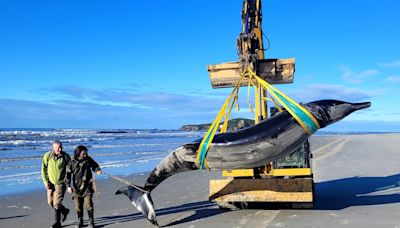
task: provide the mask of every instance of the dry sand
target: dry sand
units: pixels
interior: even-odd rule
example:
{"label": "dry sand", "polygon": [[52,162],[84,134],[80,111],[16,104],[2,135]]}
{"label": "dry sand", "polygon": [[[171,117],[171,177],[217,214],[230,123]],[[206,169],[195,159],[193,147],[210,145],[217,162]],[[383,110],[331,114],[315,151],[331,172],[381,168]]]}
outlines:
{"label": "dry sand", "polygon": [[[333,227],[385,227],[400,228],[400,134],[379,134],[377,135],[356,135],[320,136],[311,138],[311,145],[314,156],[313,163],[313,168],[316,184],[315,209],[305,210],[294,209],[274,210],[251,209],[235,211],[220,210],[214,203],[208,201],[208,182],[210,178],[220,178],[220,172],[194,171],[175,175],[168,179],[152,192],[160,226],[179,227]],[[2,197],[0,201],[0,227],[27,227],[36,228],[49,227],[53,218],[53,212],[46,204],[46,196],[44,190],[29,193]],[[111,179],[98,182],[99,193],[95,197],[95,215],[98,227],[154,227],[137,212],[125,196],[115,196],[114,192],[123,185]],[[70,195],[66,195],[64,202],[66,206],[72,209],[69,217],[63,225],[67,227],[74,227],[76,220],[76,215],[73,209]],[[142,174],[129,177],[134,183],[143,184],[148,174]]]}

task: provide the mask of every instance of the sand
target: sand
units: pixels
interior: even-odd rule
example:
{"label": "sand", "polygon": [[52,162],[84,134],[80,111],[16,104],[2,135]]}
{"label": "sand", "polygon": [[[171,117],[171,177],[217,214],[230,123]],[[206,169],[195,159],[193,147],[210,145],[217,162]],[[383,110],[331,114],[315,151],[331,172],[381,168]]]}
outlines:
{"label": "sand", "polygon": [[[220,210],[214,202],[208,202],[208,183],[211,178],[221,178],[220,172],[193,171],[175,175],[163,182],[152,194],[155,204],[160,225],[166,227],[320,227],[400,227],[400,134],[379,134],[369,135],[312,136],[311,141],[311,148],[314,156],[313,163],[313,168],[315,179],[315,208],[306,210],[292,209],[252,209],[233,211]],[[46,194],[44,190],[15,195],[10,195],[0,198],[0,227],[48,227],[52,224],[53,212],[46,204]],[[95,216],[98,227],[153,227],[130,203],[127,197],[119,195],[115,197],[114,193],[122,184],[112,179],[98,181],[99,192],[95,196]],[[64,227],[74,227],[76,220],[76,214],[72,205],[71,197],[67,194],[64,202],[66,206],[72,209],[67,221],[63,223]],[[147,177],[147,173],[125,177],[136,183],[142,185]]]}

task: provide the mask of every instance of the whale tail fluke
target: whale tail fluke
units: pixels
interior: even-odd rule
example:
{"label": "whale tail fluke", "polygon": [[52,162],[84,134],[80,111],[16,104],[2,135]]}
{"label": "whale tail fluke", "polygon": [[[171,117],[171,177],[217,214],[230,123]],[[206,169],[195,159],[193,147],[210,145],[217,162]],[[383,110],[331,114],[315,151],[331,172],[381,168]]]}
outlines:
{"label": "whale tail fluke", "polygon": [[130,186],[125,186],[120,189],[115,193],[116,195],[123,194],[127,196],[131,201],[138,211],[140,211],[150,222],[156,226],[159,226],[157,222],[156,215],[153,202],[150,193],[137,186],[136,187]]}

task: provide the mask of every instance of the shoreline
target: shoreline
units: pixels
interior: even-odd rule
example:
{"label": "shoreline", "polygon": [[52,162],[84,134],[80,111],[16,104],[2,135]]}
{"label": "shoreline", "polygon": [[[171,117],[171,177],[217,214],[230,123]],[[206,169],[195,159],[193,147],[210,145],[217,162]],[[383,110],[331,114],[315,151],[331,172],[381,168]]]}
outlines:
{"label": "shoreline", "polygon": [[[0,197],[17,197],[17,196],[29,194],[34,193],[38,193],[43,191],[45,192],[46,190],[42,183],[42,180],[40,180],[39,182],[38,180],[40,186],[39,187],[35,186],[34,188],[26,189],[16,192],[11,193],[7,193],[1,194],[0,192]],[[117,175],[117,176],[125,179],[136,178],[141,176],[145,176],[149,174],[151,172],[149,171],[147,172],[141,172],[135,173],[128,175]],[[100,177],[96,177],[96,184],[100,183],[101,182],[107,182],[105,181],[112,179],[103,173]]]}

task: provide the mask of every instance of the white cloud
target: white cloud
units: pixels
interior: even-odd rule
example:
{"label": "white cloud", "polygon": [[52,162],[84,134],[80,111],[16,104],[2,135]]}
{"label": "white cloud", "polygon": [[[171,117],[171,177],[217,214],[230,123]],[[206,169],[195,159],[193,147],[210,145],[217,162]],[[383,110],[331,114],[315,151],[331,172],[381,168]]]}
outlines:
{"label": "white cloud", "polygon": [[307,102],[324,99],[333,99],[354,102],[369,100],[372,97],[376,95],[374,91],[366,91],[362,89],[342,86],[343,85],[331,84],[313,84],[293,92],[288,93],[294,100],[298,101]]}
{"label": "white cloud", "polygon": [[211,112],[219,109],[228,94],[227,92],[225,96],[221,96],[221,93],[213,94],[215,93],[209,94],[197,92],[198,93],[187,93],[183,92],[181,93],[160,91],[156,92],[141,92],[132,90],[123,90],[107,88],[105,89],[93,89],[72,85],[66,85],[62,86],[59,86],[53,89],[49,89],[54,95],[58,95],[67,99],[75,101],[85,101],[98,104],[107,104],[115,106],[127,106],[138,107],[155,110],[186,110],[192,110],[189,112],[202,111],[207,111]]}
{"label": "white cloud", "polygon": [[339,69],[343,72],[342,75],[342,79],[347,82],[355,84],[359,84],[363,82],[363,80],[367,78],[368,77],[376,75],[380,72],[379,71],[374,69],[370,69],[358,72],[353,72],[352,69],[346,66],[339,66]]}
{"label": "white cloud", "polygon": [[[65,126],[95,127],[116,127],[129,126],[134,128],[151,127],[177,128],[182,124],[211,122],[217,113],[230,91],[221,92],[193,91],[169,92],[164,91],[152,92],[142,92],[135,90],[123,90],[110,88],[102,89],[93,89],[71,85],[66,85],[46,90],[54,96],[45,102],[12,101],[0,100],[3,108],[10,110],[8,116],[3,116],[3,119],[20,123],[27,123],[30,127],[34,123],[45,126],[48,120],[65,123]],[[296,90],[283,91],[296,101],[304,103],[324,99],[334,99],[352,102],[365,101],[376,95],[376,92],[334,84],[313,84]],[[247,89],[243,89],[239,96],[241,112],[232,116],[242,116],[251,117],[255,114],[248,113],[247,96]],[[31,110],[31,117],[19,116],[28,106]],[[254,93],[250,94],[250,99],[252,102]],[[42,115],[43,111],[47,114]]]}
{"label": "white cloud", "polygon": [[386,67],[392,68],[396,67],[400,67],[400,60],[392,62],[380,63],[379,65]]}
{"label": "white cloud", "polygon": [[0,127],[7,128],[11,127],[36,128],[48,127],[53,128],[69,128],[73,127],[86,128],[147,128],[178,129],[182,124],[197,123],[207,123],[212,121],[218,110],[209,111],[204,108],[195,109],[191,108],[185,109],[174,109],[170,108],[164,111],[159,110],[151,110],[135,107],[136,106],[128,107],[119,106],[108,104],[100,104],[92,102],[67,100],[54,100],[51,102],[32,101],[26,100],[4,99],[0,98]]}
{"label": "white cloud", "polygon": [[387,81],[391,83],[400,83],[400,76],[389,76],[388,78],[387,76]]}

